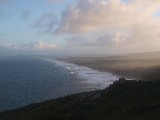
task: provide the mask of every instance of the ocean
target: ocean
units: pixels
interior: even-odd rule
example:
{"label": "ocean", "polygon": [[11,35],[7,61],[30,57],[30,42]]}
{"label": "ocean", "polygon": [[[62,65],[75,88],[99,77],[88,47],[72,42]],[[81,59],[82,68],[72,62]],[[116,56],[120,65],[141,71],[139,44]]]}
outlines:
{"label": "ocean", "polygon": [[102,89],[108,86],[118,79],[118,77],[111,74],[112,73],[100,72],[84,66],[80,66],[70,63],[59,61],[51,57],[1,57],[0,60],[0,111],[3,111],[20,107],[33,103],[41,102],[47,100],[56,98],[76,93],[89,91],[93,90]]}

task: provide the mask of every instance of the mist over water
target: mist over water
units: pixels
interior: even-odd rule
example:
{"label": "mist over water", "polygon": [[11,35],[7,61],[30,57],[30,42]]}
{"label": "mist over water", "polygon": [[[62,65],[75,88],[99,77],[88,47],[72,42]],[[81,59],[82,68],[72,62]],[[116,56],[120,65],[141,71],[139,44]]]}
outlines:
{"label": "mist over water", "polygon": [[47,61],[52,62],[58,65],[59,66],[64,67],[62,68],[68,69],[69,72],[70,70],[70,74],[76,75],[78,77],[82,79],[86,79],[82,81],[82,80],[79,82],[94,84],[96,85],[98,89],[102,89],[108,86],[113,83],[113,82],[119,78],[119,77],[107,72],[100,72],[96,70],[83,66],[76,65],[71,63],[64,62],[52,59],[44,59]]}
{"label": "mist over water", "polygon": [[40,102],[46,100],[52,99],[63,96],[75,93],[93,90],[97,89],[101,89],[107,86],[117,79],[117,77],[112,75],[108,73],[99,72],[86,67],[76,65],[69,63],[62,62],[51,59],[45,58],[29,58],[23,57],[25,58],[12,57],[14,58],[0,58],[0,111],[4,111],[4,110],[17,108],[32,103]]}

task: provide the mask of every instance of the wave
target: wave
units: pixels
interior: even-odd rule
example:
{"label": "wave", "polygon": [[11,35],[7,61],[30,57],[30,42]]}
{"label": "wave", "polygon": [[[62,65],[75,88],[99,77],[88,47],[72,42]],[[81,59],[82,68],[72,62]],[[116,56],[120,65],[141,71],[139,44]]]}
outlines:
{"label": "wave", "polygon": [[71,63],[61,61],[53,59],[52,59],[47,58],[43,59],[49,62],[52,62],[61,67],[63,67],[63,68],[68,70],[70,74],[76,75],[79,78],[85,79],[83,81],[79,81],[81,82],[94,84],[99,85],[99,89],[103,89],[107,87],[111,84],[116,80],[118,80],[119,77],[112,74],[113,73],[105,72],[101,72],[97,70],[94,70],[94,69],[83,66],[81,66]]}

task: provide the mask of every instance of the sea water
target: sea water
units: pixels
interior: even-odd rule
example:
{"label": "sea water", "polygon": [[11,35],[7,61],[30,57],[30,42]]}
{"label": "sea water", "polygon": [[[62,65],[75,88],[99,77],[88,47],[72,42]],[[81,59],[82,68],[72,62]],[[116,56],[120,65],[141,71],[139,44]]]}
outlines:
{"label": "sea water", "polygon": [[0,111],[8,110],[9,109],[13,109],[27,105],[31,103],[35,103],[64,96],[75,93],[94,90],[98,89],[102,89],[106,87],[118,79],[118,77],[106,72],[100,72],[84,66],[80,66],[70,63],[59,61],[52,58],[42,57],[2,57],[4,58],[0,58]]}

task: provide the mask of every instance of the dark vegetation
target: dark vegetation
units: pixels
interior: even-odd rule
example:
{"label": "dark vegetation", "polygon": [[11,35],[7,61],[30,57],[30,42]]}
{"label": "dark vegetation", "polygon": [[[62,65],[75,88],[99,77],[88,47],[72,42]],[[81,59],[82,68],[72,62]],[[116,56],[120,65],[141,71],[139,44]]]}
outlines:
{"label": "dark vegetation", "polygon": [[83,66],[85,66],[102,71],[105,71],[110,72],[121,77],[125,77],[133,79],[150,80],[160,80],[160,58],[156,58],[144,57],[140,58],[140,57],[118,56],[114,57],[82,57],[62,58],[60,60],[69,62],[77,64]]}
{"label": "dark vegetation", "polygon": [[99,90],[90,92],[76,94],[60,98],[53,100],[46,101],[41,103],[33,104],[21,108],[0,113],[0,120],[160,120],[160,81],[126,81],[125,79],[121,79],[115,82],[107,88],[103,90]]}

